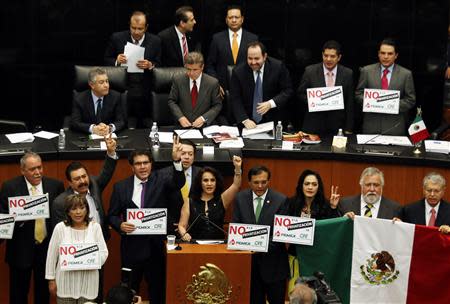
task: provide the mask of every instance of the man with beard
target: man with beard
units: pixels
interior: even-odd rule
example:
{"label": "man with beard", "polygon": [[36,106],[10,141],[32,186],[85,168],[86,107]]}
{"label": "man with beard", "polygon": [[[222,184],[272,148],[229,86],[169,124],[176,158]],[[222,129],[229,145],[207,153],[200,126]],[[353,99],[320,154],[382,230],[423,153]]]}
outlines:
{"label": "man with beard", "polygon": [[340,211],[347,216],[353,219],[355,215],[361,215],[372,218],[391,219],[398,216],[400,211],[400,205],[397,203],[382,196],[382,192],[384,184],[384,175],[380,170],[374,167],[367,167],[362,173],[360,178],[361,194],[345,198],[343,198],[339,205]]}

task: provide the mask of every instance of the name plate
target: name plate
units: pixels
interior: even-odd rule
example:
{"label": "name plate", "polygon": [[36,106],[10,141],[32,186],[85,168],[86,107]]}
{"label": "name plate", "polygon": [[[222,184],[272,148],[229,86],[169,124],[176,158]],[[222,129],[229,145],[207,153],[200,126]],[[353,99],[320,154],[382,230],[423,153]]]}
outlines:
{"label": "name plate", "polygon": [[12,239],[14,229],[15,219],[15,215],[4,214],[0,214],[0,239]]}
{"label": "name plate", "polygon": [[234,250],[240,250],[262,252],[267,252],[268,250],[270,231],[270,226],[262,225],[254,225],[246,224],[230,223],[229,225],[227,249]]}
{"label": "name plate", "polygon": [[50,218],[49,209],[49,200],[48,193],[43,195],[28,196],[24,196],[8,197],[9,214],[11,215],[16,214],[16,221],[21,221],[32,220],[42,218]]}
{"label": "name plate", "polygon": [[85,243],[81,244],[62,244],[59,249],[59,261],[60,267],[62,271],[81,270],[88,270],[99,269],[101,268],[100,263],[99,248],[97,244],[91,243]]}
{"label": "name plate", "polygon": [[309,112],[316,112],[325,111],[340,110],[344,109],[343,89],[342,86],[336,86],[334,87],[329,87],[313,88],[307,89],[307,93],[308,107]]}
{"label": "name plate", "polygon": [[379,113],[390,114],[399,114],[400,91],[396,90],[391,90],[369,89],[364,89],[363,112]]}
{"label": "name plate", "polygon": [[306,218],[298,217],[275,215],[273,233],[273,242],[279,242],[296,244],[307,245],[312,246],[314,241],[315,219]]}
{"label": "name plate", "polygon": [[134,224],[136,228],[133,232],[127,234],[132,235],[163,235],[167,234],[167,208],[143,208],[141,209],[127,209],[127,222]]}

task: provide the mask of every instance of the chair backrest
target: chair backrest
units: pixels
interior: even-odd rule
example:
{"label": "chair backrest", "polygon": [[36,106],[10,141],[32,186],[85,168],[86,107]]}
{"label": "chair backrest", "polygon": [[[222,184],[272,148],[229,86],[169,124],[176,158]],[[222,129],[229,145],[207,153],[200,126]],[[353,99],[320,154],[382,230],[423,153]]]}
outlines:
{"label": "chair backrest", "polygon": [[27,132],[28,130],[26,125],[25,122],[21,121],[10,120],[0,119],[0,134],[18,133],[21,132]]}
{"label": "chair backrest", "polygon": [[231,79],[233,68],[234,70],[235,65],[228,65],[227,68],[227,73],[228,89],[224,92],[225,94],[223,102],[223,105],[221,113],[225,116],[228,122],[228,123],[232,125],[236,123],[236,119],[235,119],[231,102],[229,88],[231,83]]}
{"label": "chair backrest", "polygon": [[153,69],[152,78],[152,87],[151,91],[152,105],[152,120],[158,123],[159,126],[174,126],[174,121],[173,116],[168,106],[168,96],[171,90],[172,82],[174,76],[180,74],[185,73],[185,69],[182,67],[161,67]]}

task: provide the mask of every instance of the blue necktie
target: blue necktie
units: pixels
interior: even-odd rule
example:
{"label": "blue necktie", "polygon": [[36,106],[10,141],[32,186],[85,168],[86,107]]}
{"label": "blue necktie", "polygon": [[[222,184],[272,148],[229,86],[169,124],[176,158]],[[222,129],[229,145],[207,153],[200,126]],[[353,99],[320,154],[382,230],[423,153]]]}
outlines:
{"label": "blue necktie", "polygon": [[257,107],[258,103],[262,102],[263,100],[262,84],[260,74],[262,73],[259,71],[257,71],[257,76],[255,84],[253,99],[253,106],[252,117],[255,122],[258,123],[262,120],[262,116],[261,115],[257,113]]}
{"label": "blue necktie", "polygon": [[96,122],[98,125],[101,121],[101,116],[102,104],[102,100],[100,97],[97,101],[96,114]]}

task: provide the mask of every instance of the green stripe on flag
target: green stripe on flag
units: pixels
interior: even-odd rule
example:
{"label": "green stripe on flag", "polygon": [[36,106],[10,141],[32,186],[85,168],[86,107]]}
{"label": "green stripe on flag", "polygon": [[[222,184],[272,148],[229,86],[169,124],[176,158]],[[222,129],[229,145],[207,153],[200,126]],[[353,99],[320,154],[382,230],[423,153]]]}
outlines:
{"label": "green stripe on flag", "polygon": [[297,254],[299,262],[300,276],[313,276],[314,271],[322,271],[325,275],[326,281],[330,283],[331,288],[338,294],[343,303],[349,303],[350,299],[350,283],[352,259],[353,235],[353,220],[345,217],[316,221],[316,225],[314,235],[314,246],[297,245]]}

